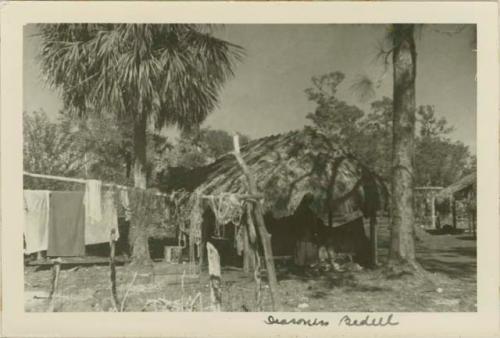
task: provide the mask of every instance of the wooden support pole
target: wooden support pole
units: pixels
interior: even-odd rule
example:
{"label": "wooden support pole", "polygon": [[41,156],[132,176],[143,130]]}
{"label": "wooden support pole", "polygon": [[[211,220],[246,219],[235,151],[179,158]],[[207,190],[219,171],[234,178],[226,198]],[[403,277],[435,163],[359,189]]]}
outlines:
{"label": "wooden support pole", "polygon": [[456,201],[453,195],[452,195],[451,199],[452,207],[452,218],[453,228],[456,229],[457,229],[457,223],[456,206]]}
{"label": "wooden support pole", "polygon": [[116,278],[115,255],[115,251],[116,233],[115,235],[116,230],[112,228],[110,236],[110,258],[109,262],[110,270],[111,294],[111,298],[115,311],[119,311],[120,309],[118,305],[119,303],[117,295]]}
{"label": "wooden support pole", "polygon": [[221,278],[220,257],[218,252],[216,248],[209,242],[205,245],[207,246],[208,266],[210,282],[210,294],[212,306],[213,311],[221,311],[222,296],[221,283]]}
{"label": "wooden support pole", "polygon": [[60,274],[61,264],[61,262],[59,258],[53,260],[52,273],[52,281],[51,290],[49,296],[49,307],[48,311],[50,312],[54,312],[54,305],[57,292],[58,282]]}
{"label": "wooden support pole", "polygon": [[370,231],[371,251],[372,267],[375,268],[378,266],[378,253],[377,222],[377,218],[375,213],[373,213],[370,217],[369,221],[370,223]]}
{"label": "wooden support pole", "polygon": [[251,270],[250,261],[250,246],[247,227],[244,227],[243,232],[243,271],[248,274]]}
{"label": "wooden support pole", "polygon": [[[278,283],[274,263],[271,242],[271,236],[268,232],[265,226],[263,206],[260,200],[251,205],[250,215],[253,216],[262,245],[264,253],[264,257],[268,278],[271,300],[273,311],[279,310],[280,307],[275,298],[278,288]],[[234,155],[242,170],[246,178],[249,191],[250,194],[255,195],[259,194],[256,182],[249,168],[243,158],[240,152],[239,139],[237,134],[233,136]]]}
{"label": "wooden support pole", "polygon": [[200,258],[199,262],[200,272],[205,271],[207,264],[207,260],[206,245],[208,241],[209,236],[208,232],[209,226],[209,217],[204,216],[202,225],[201,230],[201,237],[200,254],[199,252]]}
{"label": "wooden support pole", "polygon": [[247,202],[246,206],[246,210],[247,220],[244,229],[244,257],[243,266],[244,272],[249,273],[255,270],[256,266],[256,259],[258,252],[256,248],[257,247],[256,234],[255,228],[251,214],[251,207]]}
{"label": "wooden support pole", "polygon": [[190,263],[194,263],[196,261],[195,252],[195,245],[193,236],[189,235],[189,261]]}
{"label": "wooden support pole", "polygon": [[435,203],[435,195],[436,194],[432,193],[431,202],[431,219],[432,229],[436,229],[436,220]]}
{"label": "wooden support pole", "polygon": [[256,307],[257,311],[262,311],[262,285],[260,273],[260,266],[261,268],[260,258],[257,251],[255,251],[255,262],[254,275],[254,279],[256,283],[255,291],[255,295]]}
{"label": "wooden support pole", "polygon": [[[246,273],[251,273],[255,268],[255,256],[258,250],[255,250],[255,246],[256,242],[254,237],[253,243],[250,239],[249,229],[250,225],[248,223],[243,230],[243,271]],[[253,223],[252,226],[253,228]]]}

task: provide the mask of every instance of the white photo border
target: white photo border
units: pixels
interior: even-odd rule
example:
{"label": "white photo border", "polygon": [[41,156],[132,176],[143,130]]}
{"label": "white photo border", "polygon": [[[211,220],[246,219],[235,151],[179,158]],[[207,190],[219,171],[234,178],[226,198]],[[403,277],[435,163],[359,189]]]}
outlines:
{"label": "white photo border", "polygon": [[[1,9],[1,116],[0,124],[1,153],[1,200],[2,306],[2,336],[9,336],[147,337],[172,336],[330,336],[334,335],[351,336],[378,335],[382,336],[443,335],[497,335],[499,328],[499,220],[498,85],[498,11],[496,2],[120,2],[91,2],[87,1],[63,2],[36,2],[13,1],[4,3]],[[477,24],[477,97],[478,239],[478,313],[396,313],[399,326],[375,327],[346,327],[337,325],[340,318],[347,313],[300,313],[301,317],[328,321],[331,325],[324,327],[265,325],[268,313],[24,313],[23,257],[22,252],[22,207],[23,165],[22,161],[23,63],[23,26],[30,23],[68,22],[207,23],[329,23],[333,24],[350,23],[450,23]],[[298,313],[281,313],[278,317],[289,318],[297,317]],[[361,317],[362,313],[353,313],[353,317]]]}

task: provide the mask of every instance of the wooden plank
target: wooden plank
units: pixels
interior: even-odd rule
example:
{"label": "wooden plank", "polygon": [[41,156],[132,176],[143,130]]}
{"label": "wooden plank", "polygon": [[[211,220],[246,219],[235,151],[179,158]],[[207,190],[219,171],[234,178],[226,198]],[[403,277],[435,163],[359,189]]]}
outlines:
{"label": "wooden plank", "polygon": [[221,309],[222,296],[221,285],[221,278],[220,257],[218,252],[216,248],[209,242],[207,244],[208,268],[209,272],[210,284],[210,292],[212,307],[214,311],[220,311]]}
{"label": "wooden plank", "polygon": [[[62,265],[82,265],[103,264],[109,264],[109,257],[97,257],[93,256],[91,257],[71,257],[59,258],[59,263]],[[28,266],[52,266],[53,262],[49,259],[43,259],[41,260],[37,260],[25,263]],[[121,257],[115,257],[114,260],[115,264],[122,264],[126,263],[130,261],[130,259]]]}

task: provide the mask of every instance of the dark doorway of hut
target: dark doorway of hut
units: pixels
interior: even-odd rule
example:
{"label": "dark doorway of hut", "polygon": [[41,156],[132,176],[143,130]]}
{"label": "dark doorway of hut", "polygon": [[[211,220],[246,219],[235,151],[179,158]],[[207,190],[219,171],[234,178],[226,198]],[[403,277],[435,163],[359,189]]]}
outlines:
{"label": "dark doorway of hut", "polygon": [[[320,253],[322,247],[333,249],[336,254],[352,255],[352,261],[364,267],[371,267],[373,262],[371,241],[365,229],[363,217],[358,217],[340,226],[334,227],[328,227],[306,207],[300,207],[295,214],[287,217],[275,218],[269,214],[265,215],[266,228],[270,234],[274,260],[281,266],[295,266],[304,267],[318,262]],[[245,268],[245,249],[247,245],[245,241],[246,233],[242,227],[241,232],[239,227],[231,223],[224,225],[225,231],[225,237],[215,236],[215,218],[209,209],[204,213],[204,224],[202,234],[202,242],[209,242],[215,246],[221,255],[221,265]],[[202,265],[206,268],[207,261],[202,258]],[[261,253],[261,245],[259,241],[258,248]],[[204,252],[201,257],[206,257]]]}
{"label": "dark doorway of hut", "polygon": [[[270,235],[274,262],[276,266],[278,279],[285,280],[299,276],[313,278],[321,274],[334,271],[339,272],[357,270],[375,267],[376,233],[375,217],[364,218],[361,212],[353,213],[354,218],[337,227],[329,227],[309,209],[304,201],[293,215],[281,218],[276,218],[269,214],[264,215],[266,228]],[[206,209],[203,215],[202,238],[200,257],[200,263],[202,271],[208,271],[208,263],[205,243],[209,243],[215,247],[220,255],[220,264],[225,269],[237,269],[243,271],[251,278],[255,278],[254,273],[256,258],[253,252],[259,252],[258,259],[263,263],[264,257],[261,242],[258,233],[249,234],[246,224],[249,220],[248,215],[244,215],[242,225],[236,225],[232,223],[224,224],[218,230],[216,223],[216,218],[211,209]],[[259,271],[261,282],[267,283],[267,276],[263,269]],[[256,247],[251,250],[250,236],[257,236]],[[265,267],[261,262],[261,268]]]}

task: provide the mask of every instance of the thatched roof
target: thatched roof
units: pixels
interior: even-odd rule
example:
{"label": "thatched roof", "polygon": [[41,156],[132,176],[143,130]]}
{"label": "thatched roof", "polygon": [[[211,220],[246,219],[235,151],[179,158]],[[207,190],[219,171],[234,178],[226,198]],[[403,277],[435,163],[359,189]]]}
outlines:
{"label": "thatched roof", "polygon": [[[241,154],[256,179],[259,190],[264,195],[264,210],[277,218],[293,215],[302,202],[307,203],[310,209],[322,219],[326,224],[339,225],[344,223],[343,219],[354,213],[368,213],[381,208],[386,196],[386,190],[381,180],[365,166],[348,152],[319,134],[307,129],[300,131],[295,131],[284,134],[274,135],[251,141],[241,148]],[[192,196],[231,196],[231,194],[248,194],[247,185],[244,175],[233,154],[229,153],[221,157],[212,164],[170,177],[169,182],[161,181],[164,190],[170,191],[182,189],[190,192]],[[231,202],[230,198],[225,200]]]}
{"label": "thatched roof", "polygon": [[460,193],[466,191],[464,190],[473,189],[476,183],[476,172],[471,174],[467,175],[462,178],[454,183],[443,189],[439,191],[439,192],[436,196],[436,202],[440,203],[446,200],[452,196]]}

